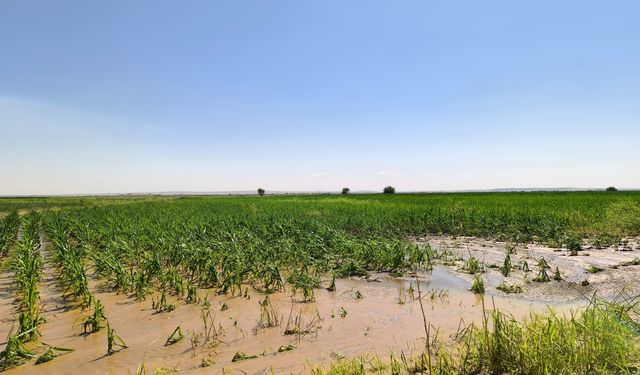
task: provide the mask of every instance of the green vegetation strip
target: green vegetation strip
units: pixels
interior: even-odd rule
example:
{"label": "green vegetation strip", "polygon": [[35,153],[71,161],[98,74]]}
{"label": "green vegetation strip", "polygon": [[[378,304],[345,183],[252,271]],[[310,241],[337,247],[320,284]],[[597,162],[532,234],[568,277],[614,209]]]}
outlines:
{"label": "green vegetation strip", "polygon": [[326,368],[317,368],[312,371],[315,375],[368,374],[435,374],[439,375],[504,374],[522,375],[529,374],[637,374],[640,364],[640,324],[638,304],[640,300],[635,299],[617,303],[594,303],[580,313],[567,317],[558,315],[552,312],[540,315],[534,314],[528,320],[521,322],[506,314],[496,311],[485,312],[484,322],[480,326],[470,325],[460,331],[453,344],[435,346],[430,353],[425,352],[415,355],[402,354],[385,359],[378,356],[364,356],[338,360]]}

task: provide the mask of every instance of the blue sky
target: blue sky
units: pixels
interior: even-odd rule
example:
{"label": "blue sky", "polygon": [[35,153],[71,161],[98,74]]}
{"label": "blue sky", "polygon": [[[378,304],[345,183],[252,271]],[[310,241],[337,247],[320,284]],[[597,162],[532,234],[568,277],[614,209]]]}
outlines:
{"label": "blue sky", "polygon": [[475,189],[518,187],[640,187],[640,2],[636,1],[223,1],[24,1],[0,2],[0,194],[44,194],[170,191],[277,190],[338,190],[345,185],[354,190],[378,190],[391,183],[400,191]]}

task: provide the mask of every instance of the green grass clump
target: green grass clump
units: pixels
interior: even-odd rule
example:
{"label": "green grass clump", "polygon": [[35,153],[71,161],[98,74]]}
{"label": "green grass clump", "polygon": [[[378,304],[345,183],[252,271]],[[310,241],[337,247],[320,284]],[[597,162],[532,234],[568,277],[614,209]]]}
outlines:
{"label": "green grass clump", "polygon": [[460,271],[471,274],[475,274],[479,273],[484,272],[484,265],[476,258],[474,256],[470,256],[465,262]]}
{"label": "green grass clump", "polygon": [[594,273],[592,274],[598,273],[602,271],[604,271],[604,269],[595,265],[589,265],[586,269],[587,272],[590,273]]}
{"label": "green grass clump", "polygon": [[470,291],[471,291],[476,294],[484,294],[485,292],[485,288],[484,283],[482,279],[479,275],[476,275],[471,286]]}
{"label": "green grass clump", "polygon": [[637,335],[621,322],[620,316],[607,307],[593,305],[580,313],[567,318],[558,315],[552,312],[544,315],[532,315],[526,322],[520,322],[510,316],[498,311],[488,312],[482,326],[470,328],[463,339],[460,361],[458,370],[465,374],[489,373],[494,374],[596,374],[633,373],[640,362],[640,354]]}
{"label": "green grass clump", "polygon": [[[454,342],[444,343],[431,353],[431,375],[442,375],[506,374],[515,375],[544,374],[583,375],[636,374],[640,363],[640,326],[638,318],[638,299],[614,303],[593,302],[584,310],[564,316],[551,312],[543,314],[532,314],[523,322],[499,311],[484,311],[484,319],[480,325],[469,325],[461,329]],[[400,374],[429,373],[425,365],[428,354],[406,356],[403,352],[398,360],[393,355],[387,362],[377,356],[358,356],[351,359],[340,359],[332,363],[327,369],[315,368],[311,373],[319,375],[366,374]]]}

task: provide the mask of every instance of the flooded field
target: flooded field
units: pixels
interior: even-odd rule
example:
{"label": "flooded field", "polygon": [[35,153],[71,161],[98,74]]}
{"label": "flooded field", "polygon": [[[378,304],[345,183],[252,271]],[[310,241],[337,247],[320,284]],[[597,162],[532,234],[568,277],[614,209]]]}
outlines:
{"label": "flooded field", "polygon": [[[148,374],[185,373],[270,374],[421,373],[426,374],[537,373],[551,361],[561,373],[610,373],[612,368],[631,369],[640,358],[640,315],[635,300],[640,292],[640,242],[631,220],[625,230],[611,229],[610,223],[628,219],[613,201],[614,210],[596,210],[578,199],[569,202],[542,194],[537,211],[523,211],[524,218],[510,216],[531,196],[507,195],[488,204],[472,196],[468,213],[430,196],[393,198],[244,198],[170,199],[93,204],[5,214],[0,225],[0,252],[3,266],[0,281],[0,368],[8,374]],[[589,212],[573,223],[573,211]],[[622,208],[637,204],[625,199]],[[508,207],[496,210],[496,201]],[[514,222],[522,228],[513,233]],[[479,231],[494,235],[475,236]]]}
{"label": "flooded field", "polygon": [[[43,292],[44,312],[47,322],[42,325],[42,341],[55,346],[75,348],[74,352],[63,355],[50,362],[36,366],[29,364],[10,370],[6,374],[77,374],[96,373],[111,374],[134,373],[142,364],[148,369],[166,368],[192,373],[220,373],[225,370],[235,373],[304,373],[315,367],[325,365],[339,358],[372,353],[383,355],[419,352],[424,348],[424,330],[415,279],[397,278],[382,274],[372,274],[368,279],[358,278],[336,281],[336,291],[317,290],[315,302],[292,302],[291,293],[281,292],[269,296],[281,325],[275,327],[259,328],[260,304],[265,295],[250,292],[247,296],[232,297],[219,296],[212,290],[198,290],[201,299],[207,298],[210,304],[208,309],[201,304],[188,304],[168,298],[177,305],[175,311],[158,313],[152,308],[151,298],[143,302],[110,292],[103,291],[95,284],[95,295],[104,305],[112,325],[130,348],[106,357],[106,332],[83,336],[82,320],[89,313],[70,308],[51,288],[52,296]],[[419,275],[428,322],[438,328],[443,339],[453,334],[464,324],[481,321],[483,314],[483,298],[487,309],[497,308],[521,318],[533,311],[546,311],[548,305],[539,301],[490,295],[482,296],[468,292],[469,282],[444,267],[436,267],[431,273]],[[203,315],[210,313],[211,323],[220,334],[216,343],[196,344],[193,340],[202,339],[205,329]],[[289,316],[302,318],[302,326],[308,333],[285,335]],[[171,346],[165,346],[166,339],[178,325],[186,338]],[[559,312],[580,307],[583,302],[553,304]],[[11,316],[11,298],[2,301],[3,316]],[[231,362],[238,351],[257,358]],[[5,320],[0,328],[0,335],[6,336],[12,322]],[[213,361],[210,367],[202,368],[202,359]]]}

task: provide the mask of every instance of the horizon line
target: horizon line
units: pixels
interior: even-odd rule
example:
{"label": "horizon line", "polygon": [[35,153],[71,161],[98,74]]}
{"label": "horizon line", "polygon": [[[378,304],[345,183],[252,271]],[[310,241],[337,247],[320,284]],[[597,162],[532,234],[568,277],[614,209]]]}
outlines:
{"label": "horizon line", "polygon": [[[231,195],[236,196],[259,195],[256,190],[202,191],[156,191],[124,192],[82,193],[48,194],[0,194],[0,198],[36,198],[59,197],[110,197],[133,196],[225,196]],[[596,188],[592,187],[587,188],[579,187],[557,187],[529,188],[523,187],[521,188],[499,188],[477,189],[456,189],[434,190],[416,190],[396,191],[395,194],[430,194],[445,193],[502,192],[506,193],[513,192],[574,192],[605,191],[607,188],[600,187]],[[340,190],[266,190],[264,195],[342,195]],[[350,195],[365,194],[383,194],[382,190],[355,190],[349,192]],[[640,188],[621,188],[616,191],[640,191]]]}

